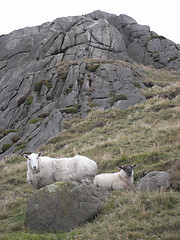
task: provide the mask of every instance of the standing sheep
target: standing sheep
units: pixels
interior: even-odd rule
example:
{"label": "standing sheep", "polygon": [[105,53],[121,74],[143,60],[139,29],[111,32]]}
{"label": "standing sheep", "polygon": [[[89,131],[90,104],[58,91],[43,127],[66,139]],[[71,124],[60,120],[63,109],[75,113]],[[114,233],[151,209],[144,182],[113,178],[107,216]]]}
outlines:
{"label": "standing sheep", "polygon": [[137,164],[133,165],[127,165],[120,167],[119,166],[120,172],[114,173],[103,173],[95,176],[94,180],[93,182],[96,187],[100,187],[104,188],[108,190],[112,190],[119,189],[121,188],[126,189],[133,186],[133,168],[134,168],[138,165]]}
{"label": "standing sheep", "polygon": [[25,154],[24,155],[24,156],[27,160],[27,168],[28,166],[27,175],[27,182],[33,186],[34,188],[39,189],[50,184],[54,182],[61,181],[77,181],[81,182],[84,180],[93,179],[96,174],[97,170],[97,164],[92,160],[84,156],[76,155],[75,157],[69,158],[62,158],[58,159],[54,158],[51,158],[47,156],[41,156],[41,153],[37,154],[33,153],[29,155]]}

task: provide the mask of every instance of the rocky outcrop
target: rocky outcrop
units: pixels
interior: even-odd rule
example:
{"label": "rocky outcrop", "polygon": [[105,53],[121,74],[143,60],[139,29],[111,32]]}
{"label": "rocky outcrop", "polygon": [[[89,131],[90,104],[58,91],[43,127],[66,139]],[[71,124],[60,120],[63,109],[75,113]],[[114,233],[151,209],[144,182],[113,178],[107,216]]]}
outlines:
{"label": "rocky outcrop", "polygon": [[176,44],[170,40],[165,38],[164,36],[161,36],[154,32],[150,30],[150,26],[142,25],[138,24],[135,20],[128,16],[123,14],[119,16],[114,15],[99,11],[96,11],[87,15],[86,15],[97,21],[99,19],[106,19],[110,25],[114,26],[121,34],[125,43],[126,48],[126,52],[128,57],[139,63],[146,65],[152,65],[157,68],[161,68],[166,67],[174,69],[180,69],[180,51],[179,44]]}
{"label": "rocky outcrop", "polygon": [[46,231],[46,232],[54,230],[57,231],[64,231],[66,232],[71,230],[85,222],[93,219],[101,210],[107,197],[107,192],[101,189],[97,189],[92,185],[81,184],[76,182],[71,183],[63,182],[58,182],[47,186],[41,189],[36,193],[31,196],[28,202],[26,213],[25,223],[31,230]]}
{"label": "rocky outcrop", "polygon": [[136,189],[139,191],[155,191],[164,189],[168,189],[170,187],[171,181],[171,174],[168,172],[158,171],[154,171],[147,174],[147,175],[140,179],[136,186]]}
{"label": "rocky outcrop", "polygon": [[0,159],[12,153],[30,152],[35,151],[42,145],[46,143],[64,129],[63,120],[71,120],[76,114],[76,117],[85,117],[91,108],[100,109],[105,109],[112,108],[123,109],[135,104],[145,101],[145,97],[141,93],[140,89],[145,87],[141,81],[144,75],[143,70],[131,66],[128,62],[136,61],[147,65],[151,64],[158,68],[163,67],[167,67],[175,69],[180,69],[180,53],[179,46],[169,40],[150,31],[150,27],[140,25],[133,19],[125,15],[118,16],[99,11],[82,16],[60,18],[48,23],[36,27],[26,28],[12,32],[11,34],[0,36],[0,116]]}
{"label": "rocky outcrop", "polygon": [[130,67],[126,66],[119,62],[110,62],[103,60],[81,60],[70,62],[59,62],[53,57],[48,57],[38,61],[35,60],[23,65],[23,67],[17,67],[16,75],[14,72],[15,68],[10,69],[2,76],[1,81],[2,91],[0,96],[1,114],[0,125],[4,135],[0,142],[1,157],[13,152],[17,153],[22,151],[29,152],[36,151],[38,147],[47,143],[53,137],[59,134],[60,131],[64,129],[63,124],[63,119],[70,120],[74,117],[86,117],[91,108],[102,109],[115,108],[122,109],[137,103],[145,102],[145,98],[139,89],[144,87],[143,83],[138,78],[142,73],[137,72]]}

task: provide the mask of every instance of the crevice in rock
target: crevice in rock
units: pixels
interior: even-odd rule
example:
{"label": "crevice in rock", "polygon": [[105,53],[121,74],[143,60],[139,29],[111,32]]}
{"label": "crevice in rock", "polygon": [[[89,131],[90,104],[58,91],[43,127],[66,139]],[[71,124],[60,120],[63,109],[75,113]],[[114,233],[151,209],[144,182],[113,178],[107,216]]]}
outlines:
{"label": "crevice in rock", "polygon": [[23,51],[15,53],[7,58],[8,61],[12,58],[20,54],[25,54],[30,53],[30,50],[26,51]]}

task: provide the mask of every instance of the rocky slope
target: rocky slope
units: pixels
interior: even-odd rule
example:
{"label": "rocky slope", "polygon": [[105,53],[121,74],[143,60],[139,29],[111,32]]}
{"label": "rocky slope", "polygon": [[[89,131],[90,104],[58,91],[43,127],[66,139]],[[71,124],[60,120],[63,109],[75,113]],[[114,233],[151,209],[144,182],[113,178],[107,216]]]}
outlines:
{"label": "rocky slope", "polygon": [[112,108],[123,109],[146,100],[140,90],[146,88],[142,81],[145,74],[140,68],[129,63],[137,62],[146,65],[152,65],[157,68],[167,68],[176,70],[180,70],[180,46],[167,39],[151,31],[149,27],[140,25],[133,19],[125,15],[118,16],[99,11],[93,13],[82,16],[69,17],[57,19],[52,22],[35,27],[21,29],[0,37],[0,127],[1,131],[0,136],[0,159],[12,153],[31,152],[37,150],[39,146],[46,144],[51,138],[55,136],[64,129],[64,120],[70,120],[74,117],[85,117],[91,108],[100,109],[105,109]]}

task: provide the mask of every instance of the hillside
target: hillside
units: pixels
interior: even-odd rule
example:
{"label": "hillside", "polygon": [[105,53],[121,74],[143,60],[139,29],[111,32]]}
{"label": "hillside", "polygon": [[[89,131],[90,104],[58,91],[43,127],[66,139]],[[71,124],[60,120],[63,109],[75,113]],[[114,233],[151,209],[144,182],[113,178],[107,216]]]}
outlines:
{"label": "hillside", "polygon": [[121,191],[110,192],[109,198],[102,211],[93,222],[90,222],[76,229],[69,233],[49,233],[45,234],[29,231],[24,225],[25,212],[27,201],[34,191],[26,182],[26,162],[24,158],[15,156],[0,162],[0,232],[2,240],[43,239],[97,239],[95,240],[104,239],[169,239],[179,239],[180,231],[180,210],[179,212],[180,201],[178,189],[180,185],[179,173],[180,169],[180,113],[179,102],[180,84],[179,86],[180,75],[178,71],[158,70],[151,67],[145,67],[141,65],[133,65],[143,70],[144,76],[141,80],[146,88],[139,88],[142,95],[146,97],[146,101],[124,109],[110,109],[104,110],[91,108],[88,115],[84,119],[74,118],[70,121],[66,120],[63,121],[64,129],[59,135],[51,139],[50,143],[45,145],[40,148],[43,154],[55,157],[60,156],[71,156],[75,154],[83,154],[93,159],[97,162],[99,168],[99,172],[104,172],[117,171],[117,166],[122,164],[131,163],[138,163],[139,167],[135,169],[135,182],[149,172],[153,170],[163,170],[172,172],[172,189],[167,191],[140,193]]}
{"label": "hillside", "polygon": [[[96,11],[87,15],[59,18],[51,22],[45,23],[39,26],[17,30],[7,35],[0,36],[0,185],[0,236],[1,240],[46,239],[84,239],[97,240],[120,239],[124,240],[131,239],[179,239],[180,231],[180,200],[179,196],[180,184],[180,47],[170,40],[152,31],[149,26],[141,25],[129,16],[122,14],[118,16],[100,11]],[[54,157],[72,156],[76,154],[84,155],[96,161],[99,173],[104,172],[116,172],[118,165],[139,163],[135,173],[135,183],[149,172],[156,170],[171,172],[171,188],[164,191],[143,193],[123,191],[114,191],[109,193],[109,197],[102,211],[97,215],[96,219],[83,225],[68,233],[51,232],[46,234],[30,231],[24,224],[27,202],[29,198],[35,191],[26,181],[27,163],[22,153],[42,151],[42,155]]]}
{"label": "hillside", "polygon": [[122,14],[118,16],[100,11],[96,11],[87,15],[59,18],[51,22],[45,23],[39,26],[26,28],[14,31],[7,35],[0,36],[0,113],[0,159],[15,154],[37,151],[39,147],[47,143],[65,129],[64,122],[76,118],[85,118],[92,109],[97,110],[123,109],[146,101],[146,96],[140,91],[152,87],[151,83],[144,83],[145,73],[142,67],[138,63],[160,69],[164,68],[175,71],[180,70],[180,50],[178,45],[166,38],[152,31],[149,26],[139,24],[129,16]]}

